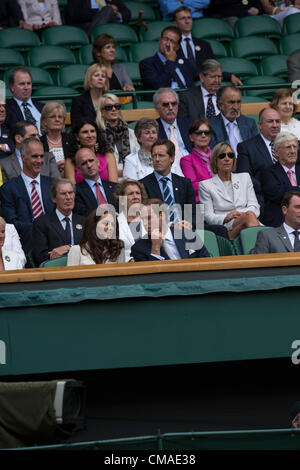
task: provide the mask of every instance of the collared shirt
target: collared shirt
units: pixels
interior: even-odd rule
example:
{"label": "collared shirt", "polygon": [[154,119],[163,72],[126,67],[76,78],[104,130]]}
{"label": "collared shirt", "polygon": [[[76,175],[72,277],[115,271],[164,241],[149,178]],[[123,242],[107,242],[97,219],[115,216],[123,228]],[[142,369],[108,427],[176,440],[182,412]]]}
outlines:
{"label": "collared shirt", "polygon": [[[170,259],[181,259],[181,255],[180,255],[175,242],[171,231],[169,227],[163,239],[163,247],[168,255]],[[165,258],[159,255],[158,255],[151,253],[151,255],[161,260],[164,260]]]}
{"label": "collared shirt", "polygon": [[193,53],[194,59],[195,57],[195,47],[194,43],[192,39],[192,36],[191,31],[189,34],[185,35],[182,34],[181,40],[181,44],[180,42],[185,58],[189,59],[188,58],[187,51],[187,43],[186,38],[188,38],[190,39],[189,43],[192,51]]}
{"label": "collared shirt", "polygon": [[294,178],[296,183],[297,183],[297,179],[295,169],[295,164],[293,167],[289,168],[282,164],[281,165],[286,173],[287,175],[287,177],[289,177],[288,172],[289,170],[292,171],[293,175]]}
{"label": "collared shirt", "polygon": [[163,188],[164,188],[163,184],[162,179],[166,177],[168,180],[167,184],[170,191],[170,193],[175,203],[175,201],[173,188],[172,179],[172,174],[171,172],[167,175],[164,176],[155,171],[154,170],[154,174],[157,180],[162,194],[163,194]]}
{"label": "collared shirt", "polygon": [[15,152],[18,159],[19,163],[21,167],[22,170],[23,168],[23,163],[20,151],[16,148],[15,147]]}
{"label": "collared shirt", "polygon": [[96,9],[100,10],[103,8],[95,1],[97,0],[90,0],[90,4],[92,9]]}
{"label": "collared shirt", "polygon": [[[35,125],[38,131],[39,135],[41,135],[40,126],[40,122],[41,114],[38,110],[34,105],[31,98],[28,101],[27,99],[28,108],[29,108],[32,115],[36,121],[36,123]],[[24,118],[24,120],[26,120],[25,118],[24,109],[22,105],[23,101],[20,100],[15,97],[14,98],[19,107]]]}
{"label": "collared shirt", "polygon": [[228,123],[233,122],[235,125],[234,131],[234,135],[238,143],[239,143],[243,140],[242,139],[239,129],[238,124],[236,120],[232,121],[230,121],[221,113],[222,118],[227,132],[228,132]]}
{"label": "collared shirt", "polygon": [[[66,216],[63,214],[57,209],[55,210],[56,214],[64,230],[66,229],[66,221],[64,220]],[[71,240],[71,245],[74,245],[74,238],[72,220],[72,211],[71,214],[67,216],[69,218],[70,222]]]}
{"label": "collared shirt", "polygon": [[101,178],[99,177],[97,181],[91,180],[86,178],[85,180],[86,182],[90,187],[97,201],[98,201],[96,190],[96,186],[95,183],[98,182],[99,182],[99,186],[100,190],[104,197],[107,202],[107,199],[102,182]]}
{"label": "collared shirt", "polygon": [[[174,126],[174,134],[177,140],[181,157],[188,155],[190,153],[185,147],[185,145],[181,136],[181,135],[177,122],[176,118],[172,125]],[[160,118],[164,129],[167,136],[168,139],[169,137],[170,132],[169,130],[170,124]]]}
{"label": "collared shirt", "polygon": [[30,202],[31,200],[32,184],[32,181],[36,181],[36,183],[35,187],[40,199],[40,201],[42,205],[43,213],[45,213],[43,202],[41,189],[40,174],[37,177],[33,178],[30,177],[24,174],[22,170],[21,175],[22,177],[27,191],[29,196]]}
{"label": "collared shirt", "polygon": [[[206,114],[207,108],[207,104],[209,97],[209,96],[211,93],[208,91],[201,85],[201,89],[204,103],[205,111],[205,116]],[[217,103],[216,94],[212,94],[212,101],[213,103],[216,115],[218,115],[220,112],[219,108],[217,107]]]}
{"label": "collared shirt", "polygon": [[270,157],[273,163],[273,159],[271,145],[270,146],[271,142],[271,141],[264,136],[264,135],[260,133],[260,135],[262,138],[269,152],[270,156]]}
{"label": "collared shirt", "polygon": [[[175,71],[181,80],[184,85],[185,87],[186,85],[186,83],[184,78],[181,72],[179,67],[176,67]],[[157,52],[158,56],[163,63],[164,65],[167,61],[167,60],[165,56],[159,51]],[[176,88],[180,88],[179,84],[175,81],[173,79],[171,83],[171,87],[172,89]]]}
{"label": "collared shirt", "polygon": [[[288,226],[284,221],[283,226],[289,237],[289,239],[291,243],[292,247],[294,247],[295,236],[292,232],[296,231],[295,230],[295,229],[289,226]],[[300,233],[298,229],[299,234],[300,236]]]}

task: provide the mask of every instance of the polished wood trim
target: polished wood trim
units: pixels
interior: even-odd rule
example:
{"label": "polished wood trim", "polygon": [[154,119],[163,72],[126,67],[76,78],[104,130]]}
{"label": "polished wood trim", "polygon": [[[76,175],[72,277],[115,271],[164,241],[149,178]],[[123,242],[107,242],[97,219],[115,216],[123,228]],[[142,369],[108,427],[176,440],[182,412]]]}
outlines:
{"label": "polished wood trim", "polygon": [[223,257],[204,258],[164,261],[156,261],[115,264],[43,268],[28,269],[2,272],[0,276],[0,283],[39,282],[53,280],[104,277],[110,277],[175,272],[227,270],[267,268],[294,266],[300,266],[300,253],[292,253],[282,253],[258,255],[225,256]]}

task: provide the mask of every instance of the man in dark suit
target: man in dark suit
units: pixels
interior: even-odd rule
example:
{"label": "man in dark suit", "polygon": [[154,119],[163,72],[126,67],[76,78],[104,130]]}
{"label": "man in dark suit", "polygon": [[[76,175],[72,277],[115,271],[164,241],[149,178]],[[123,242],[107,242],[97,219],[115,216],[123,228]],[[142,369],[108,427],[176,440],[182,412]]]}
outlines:
{"label": "man in dark suit", "polygon": [[90,34],[94,27],[102,24],[111,23],[127,23],[131,17],[131,13],[122,0],[107,0],[103,2],[105,6],[100,6],[96,0],[67,0],[67,11],[70,22],[72,25],[80,27]]}
{"label": "man in dark suit", "polygon": [[198,237],[193,233],[191,237],[186,237],[186,232],[182,230],[178,231],[168,227],[168,218],[162,200],[156,199],[149,199],[145,204],[141,212],[141,216],[147,235],[135,242],[131,249],[131,257],[136,261],[147,261],[168,260],[194,258],[210,257],[210,255],[205,247]]}
{"label": "man in dark suit", "polygon": [[[179,50],[178,48],[177,55],[178,59],[183,59],[184,58],[188,59],[195,64],[199,74],[202,63],[208,59],[215,59],[213,51],[209,42],[199,38],[196,38],[191,34],[193,25],[193,20],[190,8],[186,6],[182,6],[173,11],[172,18],[173,24],[180,30],[182,35]],[[229,72],[223,71],[222,76],[223,80],[230,81],[235,85],[242,85],[241,80],[233,74]]]}
{"label": "man in dark suit", "polygon": [[55,211],[41,216],[34,220],[32,229],[33,251],[33,257],[38,267],[43,261],[60,257],[68,253],[72,245],[78,244],[82,236],[83,226],[85,218],[72,212],[74,208],[76,186],[68,180],[60,178],[61,179],[54,179],[51,186],[51,198],[56,207]]}
{"label": "man in dark suit", "polygon": [[238,156],[237,161],[237,172],[248,172],[251,176],[254,188],[258,201],[262,208],[263,204],[262,189],[260,179],[260,174],[263,169],[270,167],[277,161],[273,148],[274,139],[280,131],[281,127],[281,121],[279,113],[275,109],[269,108],[265,108],[259,113],[258,124],[260,132],[259,134],[238,144],[237,149]]}
{"label": "man in dark suit", "polygon": [[168,26],[162,30],[160,39],[159,40],[159,50],[155,55],[142,60],[139,65],[140,73],[144,88],[152,90],[162,87],[181,88],[188,88],[194,85],[194,82],[197,77],[197,69],[195,65],[187,59],[183,58],[177,59],[177,53],[181,38],[181,33],[179,29],[172,26]]}
{"label": "man in dark suit", "polygon": [[[26,121],[19,121],[14,127],[11,133],[14,143],[15,151],[11,155],[0,160],[0,165],[2,174],[2,178],[4,183],[20,175],[22,170],[23,163],[20,151],[20,147],[23,141],[29,137],[33,137],[39,140],[39,137],[37,129],[34,125]],[[50,152],[44,152],[43,165],[41,171],[41,175],[48,176],[55,178],[61,177],[60,175],[54,154]]]}
{"label": "man in dark suit", "polygon": [[10,72],[8,79],[9,86],[14,97],[6,101],[6,124],[9,129],[12,129],[17,122],[25,120],[31,123],[37,127],[39,133],[40,135],[40,122],[41,112],[44,104],[38,101],[33,102],[31,98],[32,90],[32,79],[30,71],[27,67],[19,66],[14,69]]}
{"label": "man in dark suit", "polygon": [[299,252],[300,250],[299,234],[300,226],[300,191],[295,191],[291,192],[287,192],[282,200],[281,205],[283,224],[275,228],[266,229],[259,231],[253,253],[257,254],[272,253]]}
{"label": "man in dark suit", "polygon": [[281,203],[285,193],[293,191],[300,191],[300,166],[297,162],[298,154],[298,141],[296,136],[288,132],[280,132],[274,140],[274,151],[278,160],[275,164],[267,168],[261,172],[261,184],[264,201],[264,211],[261,220],[264,225],[275,227],[279,226],[283,221],[283,216],[281,208]]}
{"label": "man in dark suit", "polygon": [[190,118],[185,118],[177,117],[179,100],[178,94],[170,88],[161,88],[154,94],[153,99],[154,106],[160,117],[157,120],[159,128],[158,131],[158,137],[162,139],[169,139],[175,144],[175,161],[172,167],[172,172],[182,176],[183,174],[180,165],[180,158],[192,152],[193,145],[189,137],[189,127],[192,121]]}
{"label": "man in dark suit", "polygon": [[0,5],[0,25],[1,29],[3,28],[12,27],[12,22],[17,26],[24,29],[31,29],[30,25],[26,24],[20,7],[17,0],[1,0]]}
{"label": "man in dark suit", "polygon": [[76,165],[85,178],[79,183],[77,183],[76,188],[75,205],[74,212],[81,215],[86,216],[100,205],[105,204],[115,205],[115,200],[113,195],[116,183],[108,181],[102,180],[99,175],[99,162],[92,150],[86,148],[82,148],[77,151],[75,157]]}
{"label": "man in dark suit", "polygon": [[32,223],[35,218],[43,214],[53,211],[55,207],[50,197],[50,186],[53,179],[40,174],[42,169],[44,152],[41,142],[35,138],[30,138],[23,141],[20,149],[23,163],[23,169],[21,175],[11,180],[0,187],[0,198],[3,216],[7,223],[14,224],[19,234],[23,250],[27,255],[32,248]]}
{"label": "man in dark suit", "polygon": [[212,117],[217,115],[220,111],[217,105],[217,93],[221,86],[222,74],[221,64],[213,59],[208,59],[201,64],[199,76],[201,82],[201,86],[195,86],[187,90],[185,90],[179,93],[179,107],[178,116],[189,118],[193,121],[199,118],[205,118],[209,119]]}
{"label": "man in dark suit", "polygon": [[4,102],[3,102],[1,103],[0,104],[0,159],[2,159],[6,157],[12,153],[14,149],[14,143],[9,130],[5,124],[6,116],[6,106]]}
{"label": "man in dark suit", "polygon": [[240,90],[233,86],[227,86],[219,89],[217,93],[217,105],[221,112],[216,116],[210,118],[211,125],[213,129],[213,134],[210,143],[210,147],[213,148],[218,142],[229,141],[232,148],[236,154],[238,143],[250,138],[258,134],[258,131],[256,123],[254,119],[241,115],[241,108],[242,98]]}

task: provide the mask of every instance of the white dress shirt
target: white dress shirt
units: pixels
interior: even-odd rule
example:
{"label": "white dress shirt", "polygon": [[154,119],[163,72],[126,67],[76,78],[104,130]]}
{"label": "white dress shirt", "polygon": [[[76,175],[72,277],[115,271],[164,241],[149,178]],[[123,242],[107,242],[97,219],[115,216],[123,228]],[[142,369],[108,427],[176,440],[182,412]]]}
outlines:
{"label": "white dress shirt", "polygon": [[41,190],[40,175],[40,173],[36,178],[32,178],[24,174],[22,170],[21,175],[22,177],[30,200],[31,202],[32,182],[32,181],[36,181],[37,184],[35,186],[37,192],[39,196],[43,211],[43,213],[45,213],[42,196]]}

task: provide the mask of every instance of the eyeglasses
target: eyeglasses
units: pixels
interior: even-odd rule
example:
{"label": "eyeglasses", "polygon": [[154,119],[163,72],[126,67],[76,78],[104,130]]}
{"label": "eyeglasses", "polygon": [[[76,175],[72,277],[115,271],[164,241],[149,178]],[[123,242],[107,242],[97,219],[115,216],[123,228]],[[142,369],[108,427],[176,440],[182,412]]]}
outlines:
{"label": "eyeglasses", "polygon": [[162,102],[161,105],[166,108],[170,106],[171,105],[173,107],[177,106],[178,102],[177,104],[177,101],[172,101],[174,102]]}
{"label": "eyeglasses", "polygon": [[173,45],[177,45],[179,41],[176,41],[167,37],[161,37],[161,40],[165,42],[169,42]]}
{"label": "eyeglasses", "polygon": [[211,131],[207,130],[196,130],[192,133],[196,135],[200,135],[205,134],[203,135],[207,136],[211,134]]}
{"label": "eyeglasses", "polygon": [[114,109],[119,110],[121,109],[121,104],[117,103],[113,104],[110,104],[103,106],[102,110],[103,108],[106,111],[111,111],[114,107]]}
{"label": "eyeglasses", "polygon": [[225,152],[218,155],[219,160],[220,159],[224,159],[227,155],[230,159],[233,159],[235,156],[236,155],[232,152]]}

